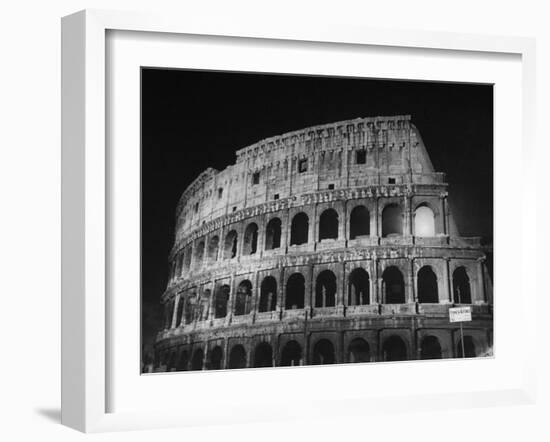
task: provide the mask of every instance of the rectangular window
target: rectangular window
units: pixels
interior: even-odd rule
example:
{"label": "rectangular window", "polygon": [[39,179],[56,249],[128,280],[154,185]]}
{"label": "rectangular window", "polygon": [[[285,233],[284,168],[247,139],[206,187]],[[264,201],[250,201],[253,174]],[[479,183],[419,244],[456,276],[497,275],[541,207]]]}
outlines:
{"label": "rectangular window", "polygon": [[233,213],[234,212],[238,209],[237,208],[235,205],[232,209]]}
{"label": "rectangular window", "polygon": [[279,194],[274,194],[274,199],[277,200],[279,199]]}
{"label": "rectangular window", "polygon": [[308,167],[308,160],[306,159],[300,159],[298,163],[298,172],[301,173],[306,172]]}
{"label": "rectangular window", "polygon": [[358,150],[356,153],[356,164],[365,164],[366,162],[366,150]]}
{"label": "rectangular window", "polygon": [[328,187],[329,190],[333,190],[334,188],[334,184],[329,184]]}
{"label": "rectangular window", "polygon": [[252,184],[255,185],[259,184],[260,180],[260,172],[254,172],[252,178]]}
{"label": "rectangular window", "polygon": [[196,204],[195,202],[194,211],[196,214],[198,211],[199,205],[198,201]]}
{"label": "rectangular window", "polygon": [[219,188],[218,191],[218,198],[221,199],[223,194],[223,188]]}
{"label": "rectangular window", "polygon": [[396,183],[396,179],[394,178],[389,178],[388,181],[389,184],[394,184]]}

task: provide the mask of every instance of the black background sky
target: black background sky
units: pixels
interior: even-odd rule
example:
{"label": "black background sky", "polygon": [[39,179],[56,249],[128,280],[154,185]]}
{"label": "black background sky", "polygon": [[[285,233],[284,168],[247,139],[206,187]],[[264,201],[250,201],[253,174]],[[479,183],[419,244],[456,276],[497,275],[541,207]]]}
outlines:
{"label": "black background sky", "polygon": [[452,211],[462,236],[492,236],[493,214],[493,89],[491,85],[397,81],[219,72],[155,69],[143,68],[142,73],[142,344],[146,354],[150,351],[154,336],[161,323],[160,297],[166,287],[168,268],[168,255],[174,239],[175,207],[182,192],[198,174],[209,166],[220,170],[235,162],[235,151],[265,138],[314,125],[361,117],[410,114],[423,139],[436,171],[445,172],[449,183],[449,197]]}

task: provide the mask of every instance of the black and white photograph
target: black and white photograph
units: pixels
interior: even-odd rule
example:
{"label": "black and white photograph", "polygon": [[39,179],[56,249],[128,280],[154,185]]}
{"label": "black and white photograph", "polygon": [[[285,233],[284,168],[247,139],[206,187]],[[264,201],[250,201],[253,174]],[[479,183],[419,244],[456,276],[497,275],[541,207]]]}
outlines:
{"label": "black and white photograph", "polygon": [[481,84],[151,68],[141,68],[141,373],[152,373],[341,364],[493,357],[493,85]]}

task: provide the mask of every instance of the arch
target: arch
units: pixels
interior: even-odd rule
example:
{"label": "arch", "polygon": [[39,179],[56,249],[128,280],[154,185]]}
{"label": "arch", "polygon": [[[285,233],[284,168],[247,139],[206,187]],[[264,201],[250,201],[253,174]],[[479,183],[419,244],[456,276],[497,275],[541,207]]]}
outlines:
{"label": "arch", "polygon": [[191,370],[202,370],[203,368],[204,352],[202,349],[197,349],[193,354],[193,356],[191,362]]}
{"label": "arch", "polygon": [[[464,339],[464,354],[462,348],[462,339],[459,339],[457,345],[457,357],[461,358],[464,357],[468,358],[472,357],[476,357],[476,348],[473,337],[465,334]],[[465,354],[465,356],[462,355]]]}
{"label": "arch", "polygon": [[192,323],[195,317],[196,305],[196,294],[192,293],[191,293],[185,298],[184,319],[186,324],[188,324]]}
{"label": "arch", "polygon": [[281,361],[280,366],[296,366],[301,365],[302,355],[302,349],[299,343],[294,340],[290,340],[292,341],[287,342],[283,348],[281,354]]}
{"label": "arch", "polygon": [[230,290],[230,286],[226,284],[218,287],[215,294],[215,318],[224,318],[227,314],[227,306],[229,298]]}
{"label": "arch", "polygon": [[461,266],[456,268],[453,272],[452,282],[453,286],[453,297],[454,303],[461,304],[471,304],[472,302],[470,283],[470,281],[465,267]]}
{"label": "arch", "polygon": [[224,259],[230,259],[235,257],[237,253],[237,244],[238,236],[236,230],[231,230],[226,236],[224,247]]}
{"label": "arch", "polygon": [[355,338],[350,342],[348,349],[348,358],[349,362],[353,363],[360,362],[370,362],[370,348],[368,344],[364,339],[360,338]]}
{"label": "arch", "polygon": [[235,307],[234,312],[236,316],[244,315],[250,313],[251,300],[252,294],[252,283],[248,280],[243,280],[239,285],[237,289],[235,303]]}
{"label": "arch", "polygon": [[183,315],[184,299],[182,298],[180,298],[178,305],[178,307],[176,317],[176,327],[177,327],[182,323]]}
{"label": "arch", "polygon": [[394,266],[390,266],[384,270],[382,277],[383,281],[383,291],[385,298],[385,304],[398,304],[405,303],[405,289],[403,276],[400,270]]}
{"label": "arch", "polygon": [[370,283],[369,274],[362,268],[355,268],[350,274],[348,288],[348,305],[352,306],[359,305],[366,305],[370,303]]}
{"label": "arch", "polygon": [[230,352],[228,368],[233,369],[242,368],[246,368],[246,351],[242,345],[238,344],[233,347]]}
{"label": "arch", "polygon": [[223,351],[221,347],[219,346],[215,346],[210,353],[210,362],[209,369],[212,370],[217,370],[222,368],[223,355]]}
{"label": "arch", "polygon": [[439,340],[436,336],[430,336],[426,336],[422,339],[420,353],[420,359],[442,359],[442,351],[441,346]]}
{"label": "arch", "polygon": [[398,236],[403,235],[403,219],[401,207],[397,204],[389,204],[383,209],[382,214],[382,236],[387,237]]}
{"label": "arch", "polygon": [[268,223],[266,227],[266,236],[265,249],[270,250],[279,248],[281,244],[281,220],[278,218],[272,218]]}
{"label": "arch", "polygon": [[258,231],[258,227],[256,223],[250,223],[247,227],[245,231],[244,238],[243,250],[242,255],[248,255],[255,254],[257,250]]}
{"label": "arch", "polygon": [[435,236],[435,218],[433,210],[429,206],[425,204],[420,204],[416,209],[414,215],[414,235],[418,237],[431,237]]}
{"label": "arch", "polygon": [[210,240],[208,246],[207,255],[208,259],[213,260],[213,261],[217,260],[219,244],[219,236],[215,235]]}
{"label": "arch", "polygon": [[301,273],[294,273],[288,278],[286,286],[286,292],[285,309],[300,309],[304,308],[305,284],[305,279]]}
{"label": "arch", "polygon": [[320,272],[316,279],[316,285],[315,290],[316,294],[315,299],[315,307],[331,307],[335,306],[336,302],[336,293],[337,289],[336,276],[331,270],[325,270]]}
{"label": "arch", "polygon": [[334,346],[330,340],[326,339],[321,339],[314,344],[313,353],[313,365],[335,364],[336,363]]}
{"label": "arch", "polygon": [[400,361],[407,360],[407,348],[405,343],[402,338],[396,335],[393,335],[386,339],[383,345],[383,361]]}
{"label": "arch", "polygon": [[180,353],[180,354],[177,365],[177,370],[180,371],[186,371],[188,370],[189,356],[188,352],[185,350]]}
{"label": "arch", "polygon": [[436,275],[430,266],[424,266],[417,272],[417,290],[418,302],[423,303],[439,303],[438,286],[437,277]]}
{"label": "arch", "polygon": [[299,245],[304,244],[308,242],[309,218],[304,212],[300,212],[293,217],[291,225],[291,232],[290,245]]}
{"label": "arch", "polygon": [[326,239],[338,239],[338,213],[333,208],[322,211],[319,222],[319,241]]}
{"label": "arch", "polygon": [[263,279],[260,288],[260,295],[259,312],[263,312],[272,311],[276,310],[277,298],[277,283],[276,279],[272,276],[268,276]]}
{"label": "arch", "polygon": [[184,259],[184,263],[183,268],[184,266],[184,271],[189,271],[189,270],[191,266],[192,254],[192,247],[188,247],[185,252]]}
{"label": "arch", "polygon": [[350,217],[350,221],[349,225],[350,231],[350,239],[354,239],[358,237],[370,235],[370,214],[368,209],[365,206],[361,205],[355,207],[351,212]]}
{"label": "arch", "polygon": [[262,342],[255,348],[254,355],[254,367],[273,367],[273,353],[272,346],[266,342]]}
{"label": "arch", "polygon": [[176,360],[177,356],[176,352],[172,352],[170,355],[167,365],[166,371],[171,371],[176,369]]}
{"label": "arch", "polygon": [[194,269],[195,268],[200,268],[201,265],[203,260],[205,247],[205,243],[204,241],[200,241],[195,250],[195,256],[193,262]]}

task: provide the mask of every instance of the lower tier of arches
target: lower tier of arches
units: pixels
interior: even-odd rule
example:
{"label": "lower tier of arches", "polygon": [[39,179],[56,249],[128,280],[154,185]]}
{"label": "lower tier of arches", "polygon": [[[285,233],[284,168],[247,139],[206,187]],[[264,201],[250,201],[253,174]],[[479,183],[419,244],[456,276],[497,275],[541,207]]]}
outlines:
{"label": "lower tier of arches", "polygon": [[438,324],[428,328],[409,326],[401,324],[388,328],[308,329],[300,330],[295,327],[285,331],[277,330],[257,330],[247,335],[234,331],[225,335],[211,336],[196,336],[180,341],[161,342],[157,344],[154,363],[143,371],[163,372],[294,366],[370,362],[379,362],[492,356],[493,352],[492,320],[478,321],[471,326],[465,326],[461,334],[460,327]]}

